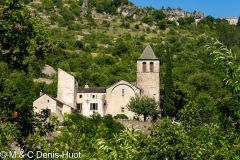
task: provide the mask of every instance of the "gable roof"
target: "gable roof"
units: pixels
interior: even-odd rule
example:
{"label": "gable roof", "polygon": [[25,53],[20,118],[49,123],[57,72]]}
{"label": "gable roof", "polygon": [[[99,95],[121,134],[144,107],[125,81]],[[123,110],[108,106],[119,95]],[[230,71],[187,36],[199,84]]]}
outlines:
{"label": "gable roof", "polygon": [[155,55],[149,43],[144,50],[141,55],[138,59],[138,60],[142,60],[140,59],[145,60],[149,60],[147,59],[152,60],[159,60]]}
{"label": "gable roof", "polygon": [[43,93],[42,95],[38,97],[35,101],[44,96],[45,95],[52,99],[61,103],[64,104],[63,102],[53,97],[46,93]]}
{"label": "gable roof", "polygon": [[79,87],[78,89],[78,93],[106,93],[106,87],[91,87],[87,88],[83,87]]}
{"label": "gable roof", "polygon": [[138,88],[136,89],[140,89],[141,88],[137,87],[136,82],[129,82],[123,79],[115,83],[108,87],[106,88],[108,89],[118,84],[125,84],[122,82],[125,82],[126,84],[133,85],[131,86]]}

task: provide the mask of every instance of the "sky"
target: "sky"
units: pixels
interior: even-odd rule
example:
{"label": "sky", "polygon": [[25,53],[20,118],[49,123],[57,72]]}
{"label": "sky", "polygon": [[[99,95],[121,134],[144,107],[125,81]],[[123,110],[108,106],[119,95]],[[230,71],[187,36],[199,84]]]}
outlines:
{"label": "sky", "polygon": [[147,7],[152,7],[157,9],[161,9],[163,5],[165,9],[169,7],[172,8],[179,8],[179,7],[185,11],[192,12],[195,10],[198,11],[203,12],[205,17],[209,15],[213,16],[214,18],[227,17],[239,17],[240,15],[240,0],[130,0],[128,1],[133,2],[136,6]]}

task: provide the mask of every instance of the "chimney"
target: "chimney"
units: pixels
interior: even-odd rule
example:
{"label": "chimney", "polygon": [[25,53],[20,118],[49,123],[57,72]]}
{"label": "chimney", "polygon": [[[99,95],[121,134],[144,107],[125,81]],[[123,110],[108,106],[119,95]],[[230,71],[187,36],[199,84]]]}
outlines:
{"label": "chimney", "polygon": [[41,97],[43,94],[42,90],[41,89],[39,97]]}
{"label": "chimney", "polygon": [[88,84],[86,84],[84,88],[89,88]]}

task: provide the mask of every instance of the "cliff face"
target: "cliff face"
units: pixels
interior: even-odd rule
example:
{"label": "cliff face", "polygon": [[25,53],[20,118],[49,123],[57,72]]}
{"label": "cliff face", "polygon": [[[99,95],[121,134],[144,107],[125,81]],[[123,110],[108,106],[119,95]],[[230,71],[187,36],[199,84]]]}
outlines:
{"label": "cliff face", "polygon": [[204,13],[197,11],[191,12],[193,13],[186,12],[180,9],[168,9],[170,10],[166,9],[168,10],[163,10],[163,11],[167,16],[172,17],[180,18],[181,17],[183,18],[192,17],[196,19],[200,19],[204,18]]}
{"label": "cliff face", "polygon": [[[195,19],[200,19],[204,18],[204,13],[197,11],[191,12],[193,13],[186,12],[181,9],[167,9],[162,11],[169,17],[175,17],[173,18],[177,19],[181,17],[183,18],[192,17]],[[117,9],[119,13],[120,11],[123,16],[132,17],[135,19],[140,19],[144,17],[144,13],[146,14],[144,9],[140,7],[137,7],[133,4],[129,4],[131,5],[124,5]]]}

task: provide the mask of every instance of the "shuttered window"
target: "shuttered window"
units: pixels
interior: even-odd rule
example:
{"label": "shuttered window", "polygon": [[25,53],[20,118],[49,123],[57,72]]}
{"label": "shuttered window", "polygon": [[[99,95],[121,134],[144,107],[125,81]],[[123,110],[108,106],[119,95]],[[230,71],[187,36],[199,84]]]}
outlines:
{"label": "shuttered window", "polygon": [[90,110],[98,110],[98,103],[90,103]]}
{"label": "shuttered window", "polygon": [[82,103],[77,103],[77,104],[76,108],[80,110],[82,110]]}

